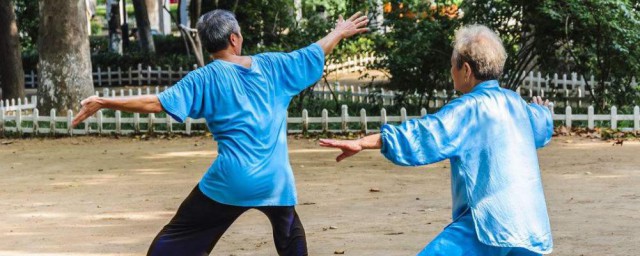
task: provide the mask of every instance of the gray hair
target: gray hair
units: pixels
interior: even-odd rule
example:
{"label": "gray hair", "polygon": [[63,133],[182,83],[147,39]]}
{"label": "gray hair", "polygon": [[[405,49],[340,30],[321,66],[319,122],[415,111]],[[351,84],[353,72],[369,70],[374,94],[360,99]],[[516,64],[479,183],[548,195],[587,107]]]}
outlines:
{"label": "gray hair", "polygon": [[209,53],[214,53],[227,48],[229,44],[229,37],[233,34],[240,34],[240,28],[235,16],[232,12],[224,10],[217,9],[206,13],[200,17],[196,25],[197,30],[203,45]]}
{"label": "gray hair", "polygon": [[507,55],[501,40],[496,33],[485,26],[481,25],[469,25],[461,28],[456,31],[453,46],[453,59],[458,69],[462,68],[465,62],[469,64],[474,74],[475,78],[481,81],[498,79],[502,74]]}

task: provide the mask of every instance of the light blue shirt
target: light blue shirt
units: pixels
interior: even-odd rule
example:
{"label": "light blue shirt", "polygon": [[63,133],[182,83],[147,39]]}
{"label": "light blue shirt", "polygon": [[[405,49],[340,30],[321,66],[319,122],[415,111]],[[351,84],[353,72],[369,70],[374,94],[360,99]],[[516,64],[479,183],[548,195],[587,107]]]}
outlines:
{"label": "light blue shirt", "polygon": [[478,84],[468,93],[452,101],[434,114],[427,115],[422,118],[410,120],[398,126],[386,125],[382,127],[382,154],[396,164],[408,166],[424,165],[450,159],[451,164],[452,194],[453,202],[452,213],[454,221],[470,208],[479,240],[484,244],[503,247],[521,247],[542,254],[551,253],[553,245],[551,232],[542,185],[536,149],[544,146],[550,141],[553,131],[552,117],[549,109],[536,104],[528,104],[515,92],[500,88],[497,81],[491,80]]}
{"label": "light blue shirt", "polygon": [[187,118],[204,118],[218,145],[218,157],[201,179],[199,187],[202,192],[212,199],[224,204],[239,206],[291,206],[297,203],[295,184],[287,148],[287,109],[292,97],[321,78],[324,66],[324,52],[319,45],[313,44],[305,48],[289,53],[266,53],[252,56],[251,68],[220,60],[214,61],[206,66],[191,72],[179,82],[158,96],[165,111],[180,123]]}

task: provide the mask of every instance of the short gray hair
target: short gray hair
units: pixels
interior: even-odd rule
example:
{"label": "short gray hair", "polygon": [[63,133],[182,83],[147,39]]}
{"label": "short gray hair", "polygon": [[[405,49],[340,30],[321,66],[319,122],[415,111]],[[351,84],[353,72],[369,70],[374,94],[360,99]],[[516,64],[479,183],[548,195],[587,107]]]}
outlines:
{"label": "short gray hair", "polygon": [[203,45],[209,53],[214,53],[227,48],[229,44],[229,37],[233,34],[240,34],[240,28],[235,16],[232,12],[224,10],[217,9],[206,13],[200,17],[196,25],[197,30]]}
{"label": "short gray hair", "polygon": [[474,74],[475,78],[481,81],[498,79],[502,74],[507,55],[501,40],[496,33],[485,26],[481,25],[469,25],[461,28],[456,31],[453,46],[453,59],[458,69],[462,67],[466,61],[469,64]]}

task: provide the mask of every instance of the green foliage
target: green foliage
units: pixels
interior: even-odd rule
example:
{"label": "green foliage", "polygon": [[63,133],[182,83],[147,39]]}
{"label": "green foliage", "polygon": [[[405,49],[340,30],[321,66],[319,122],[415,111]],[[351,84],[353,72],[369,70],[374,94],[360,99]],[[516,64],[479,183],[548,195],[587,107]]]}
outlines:
{"label": "green foliage", "polygon": [[[421,93],[429,93],[430,97],[419,100],[419,105],[427,106],[433,90],[452,89],[450,75],[450,64],[452,49],[451,42],[453,33],[459,25],[459,21],[440,13],[438,7],[445,6],[445,1],[437,1],[433,4],[437,6],[434,10],[431,4],[417,1],[402,5],[392,3],[392,12],[385,16],[385,25],[390,27],[390,32],[374,35],[375,52],[387,58],[372,67],[390,72],[391,79],[388,88],[400,91],[406,94]],[[400,103],[404,98],[399,98]]]}
{"label": "green foliage", "polygon": [[16,14],[22,49],[23,52],[28,52],[37,50],[37,44],[39,25],[39,9],[38,0],[15,0]]}
{"label": "green foliage", "polygon": [[[631,83],[632,77],[640,77],[640,10],[637,2],[617,0],[587,0],[554,1],[546,0],[539,7],[541,24],[545,30],[544,35],[540,35],[542,41],[549,41],[556,40],[556,44],[540,46],[542,51],[556,54],[549,56],[545,56],[546,65],[542,68],[549,70],[554,66],[560,66],[586,77],[593,75],[597,84],[588,84],[587,88],[594,94],[601,97],[592,99],[600,109],[604,109],[609,105],[622,105],[637,104],[640,99],[640,89]],[[611,84],[605,83],[611,80]],[[555,50],[556,45],[560,46]]]}

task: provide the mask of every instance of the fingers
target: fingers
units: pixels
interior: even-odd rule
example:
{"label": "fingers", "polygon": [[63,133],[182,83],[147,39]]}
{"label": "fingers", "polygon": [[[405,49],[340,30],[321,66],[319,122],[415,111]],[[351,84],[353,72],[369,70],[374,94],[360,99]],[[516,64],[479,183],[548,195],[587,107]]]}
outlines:
{"label": "fingers", "polygon": [[549,106],[549,102],[550,103],[548,99],[546,101],[545,99],[544,106]]}
{"label": "fingers", "polygon": [[349,18],[348,21],[353,21],[355,20],[362,15],[360,11],[358,11]]}
{"label": "fingers", "polygon": [[370,20],[366,19],[362,21],[360,21],[355,24],[356,28],[361,28],[367,25],[369,21]]}
{"label": "fingers", "polygon": [[338,22],[343,22],[344,20],[343,16],[341,15],[339,15],[338,20]]}
{"label": "fingers", "polygon": [[353,23],[357,24],[365,21],[368,21],[368,17],[366,16],[361,16],[357,18],[358,19],[353,20]]}
{"label": "fingers", "polygon": [[349,155],[345,152],[343,152],[343,153],[339,155],[336,159],[336,162],[339,162],[346,158],[350,156],[351,155]]}

